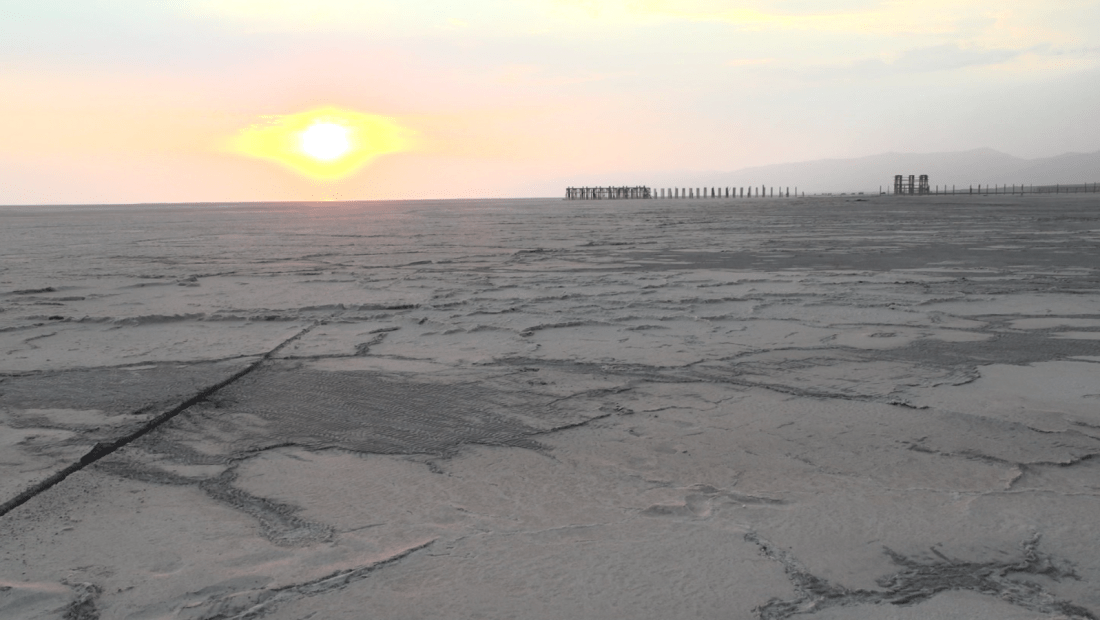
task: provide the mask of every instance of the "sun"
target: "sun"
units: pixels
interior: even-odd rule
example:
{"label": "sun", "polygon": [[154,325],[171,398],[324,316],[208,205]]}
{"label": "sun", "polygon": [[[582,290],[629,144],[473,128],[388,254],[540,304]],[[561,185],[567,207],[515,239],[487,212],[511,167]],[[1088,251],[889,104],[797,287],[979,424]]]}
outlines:
{"label": "sun", "polygon": [[301,138],[301,150],[307,155],[321,161],[332,161],[348,153],[352,148],[348,128],[334,123],[326,122],[316,122],[300,134]]}
{"label": "sun", "polygon": [[257,123],[242,130],[228,142],[227,149],[233,153],[275,162],[305,176],[320,180],[334,180],[350,176],[383,155],[412,150],[416,133],[401,125],[392,118],[333,107],[326,107],[288,115],[265,116]]}

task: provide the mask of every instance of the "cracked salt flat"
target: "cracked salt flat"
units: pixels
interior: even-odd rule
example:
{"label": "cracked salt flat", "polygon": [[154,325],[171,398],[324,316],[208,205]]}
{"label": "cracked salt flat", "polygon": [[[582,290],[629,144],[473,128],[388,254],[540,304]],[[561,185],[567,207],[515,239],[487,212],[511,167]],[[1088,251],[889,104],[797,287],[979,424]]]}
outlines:
{"label": "cracked salt flat", "polygon": [[916,199],[573,203],[529,201],[0,209],[0,542],[0,616],[39,618],[567,617],[1094,618],[1100,610],[1096,479],[1100,450],[1097,238],[1082,221],[1099,206],[1087,197]]}

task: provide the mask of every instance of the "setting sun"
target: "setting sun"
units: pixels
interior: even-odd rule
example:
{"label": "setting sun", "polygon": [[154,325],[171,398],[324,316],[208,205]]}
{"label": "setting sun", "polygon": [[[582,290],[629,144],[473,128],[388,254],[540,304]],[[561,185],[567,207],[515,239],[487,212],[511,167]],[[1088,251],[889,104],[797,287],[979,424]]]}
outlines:
{"label": "setting sun", "polygon": [[301,133],[301,148],[304,153],[316,159],[323,161],[331,161],[348,153],[351,148],[348,128],[337,124],[317,122]]}
{"label": "setting sun", "polygon": [[314,179],[331,180],[342,178],[354,173],[380,156],[409,150],[412,146],[413,132],[390,118],[331,107],[326,107],[296,114],[263,117],[262,121],[243,130],[230,142],[229,149],[237,153],[275,162]]}

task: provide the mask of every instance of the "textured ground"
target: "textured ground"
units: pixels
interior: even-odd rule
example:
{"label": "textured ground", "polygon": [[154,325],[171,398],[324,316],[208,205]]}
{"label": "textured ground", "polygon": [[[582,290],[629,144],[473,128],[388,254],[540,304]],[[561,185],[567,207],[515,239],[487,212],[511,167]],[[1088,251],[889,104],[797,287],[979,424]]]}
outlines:
{"label": "textured ground", "polygon": [[358,204],[0,208],[0,618],[533,618],[1094,619],[1100,616],[1100,293],[1100,200],[1087,196],[846,197],[720,201],[474,201]]}

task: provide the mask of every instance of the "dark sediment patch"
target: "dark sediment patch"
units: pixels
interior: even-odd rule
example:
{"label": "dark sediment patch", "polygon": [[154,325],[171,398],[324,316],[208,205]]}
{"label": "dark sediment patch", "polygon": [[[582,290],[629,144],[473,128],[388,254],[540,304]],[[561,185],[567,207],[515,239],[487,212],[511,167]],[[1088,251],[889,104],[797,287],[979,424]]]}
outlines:
{"label": "dark sediment patch", "polygon": [[261,364],[284,347],[309,332],[313,327],[306,328],[282,342],[271,350],[217,383],[203,387],[173,408],[143,420],[138,424],[130,425],[121,434],[114,437],[109,441],[97,442],[94,447],[77,461],[57,471],[0,505],[0,516],[4,515],[63,481],[69,476],[93,464],[154,431],[164,424],[195,405],[206,400],[218,391],[256,370]]}
{"label": "dark sediment patch", "polygon": [[191,364],[165,363],[129,368],[109,368],[37,373],[0,377],[0,408],[40,409],[51,408],[78,409],[98,409],[110,414],[132,413],[155,410],[163,406],[179,402],[205,386],[216,382],[247,365],[251,360],[243,359],[224,362]]}
{"label": "dark sediment patch", "polygon": [[[119,452],[99,461],[94,467],[105,473],[156,484],[195,485],[214,500],[255,518],[260,526],[260,534],[280,546],[310,545],[331,539],[333,528],[295,516],[300,507],[253,495],[233,486],[237,464],[262,451],[284,447],[297,447],[309,450],[341,449],[363,454],[424,455],[434,458],[450,458],[467,445],[477,445],[546,450],[536,436],[577,426],[609,415],[595,411],[591,416],[563,415],[548,405],[550,398],[501,391],[470,383],[454,384],[415,382],[371,372],[331,372],[303,369],[293,364],[273,362],[270,366],[241,379],[194,406],[173,421],[136,441],[132,451]],[[215,465],[220,474],[181,475],[173,469]]]}
{"label": "dark sediment patch", "polygon": [[763,539],[754,533],[745,534],[745,540],[758,546],[763,555],[782,564],[785,572],[800,597],[792,600],[773,599],[754,610],[762,620],[780,620],[831,607],[843,607],[864,604],[914,605],[925,601],[942,592],[960,590],[977,592],[1037,613],[1057,615],[1068,620],[1096,620],[1096,616],[1089,610],[1070,601],[1059,600],[1040,585],[1027,580],[1027,576],[1042,576],[1057,581],[1080,578],[1069,564],[1062,563],[1038,550],[1038,535],[1022,544],[1023,555],[1019,559],[1006,561],[972,562],[951,558],[932,548],[936,560],[922,561],[906,556],[887,548],[885,552],[901,570],[875,580],[882,590],[851,589],[832,583],[811,573],[789,552]]}
{"label": "dark sediment patch", "polygon": [[[233,424],[234,416],[255,416],[263,421],[262,429],[238,434],[233,450],[251,451],[274,445],[296,445],[309,449],[339,448],[364,453],[387,454],[426,454],[448,458],[469,444],[543,449],[534,436],[565,424],[559,415],[527,396],[521,397],[473,384],[450,384],[403,381],[368,372],[330,372],[274,366],[221,392],[212,406],[199,407],[191,415],[213,418],[216,424]],[[546,420],[546,425],[531,425],[531,420]]]}
{"label": "dark sediment patch", "polygon": [[[1065,246],[1031,247],[1016,249],[989,249],[973,243],[961,244],[930,244],[869,250],[845,245],[815,248],[795,247],[766,250],[735,250],[710,252],[654,250],[640,251],[606,252],[607,256],[627,261],[646,271],[690,269],[719,269],[773,271],[786,269],[864,271],[878,272],[938,268],[948,265],[959,268],[1016,269],[1023,267],[1062,268],[1086,266],[1095,267],[1097,261],[1084,250],[1085,255],[1075,252],[1067,252]],[[1082,243],[1084,247],[1095,249],[1095,243]]]}
{"label": "dark sediment patch", "polygon": [[1022,332],[995,331],[988,340],[964,342],[949,342],[932,339],[922,339],[899,348],[873,353],[880,359],[905,360],[941,366],[971,366],[993,364],[1004,364],[1021,365],[1065,359],[1072,357],[1100,355],[1100,340],[1091,340],[1054,337],[1052,331],[1036,331]]}

